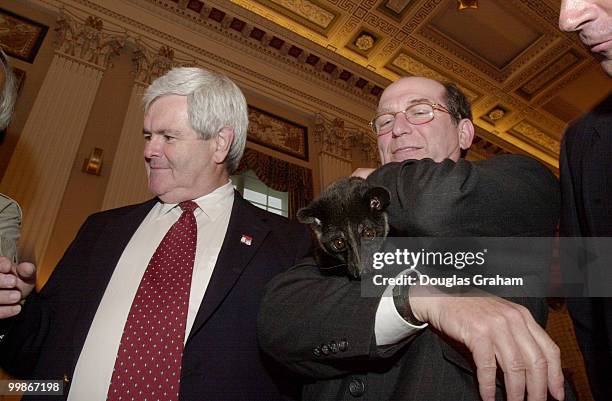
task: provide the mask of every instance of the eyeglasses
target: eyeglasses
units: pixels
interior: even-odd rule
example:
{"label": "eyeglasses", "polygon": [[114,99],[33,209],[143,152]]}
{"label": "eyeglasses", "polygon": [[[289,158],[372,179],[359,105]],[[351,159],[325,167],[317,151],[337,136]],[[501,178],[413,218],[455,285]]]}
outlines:
{"label": "eyeglasses", "polygon": [[378,135],[384,135],[391,132],[398,114],[403,113],[408,122],[414,125],[420,125],[428,123],[434,119],[434,110],[439,110],[452,115],[452,114],[448,109],[441,105],[436,103],[417,103],[411,105],[402,111],[384,113],[376,116],[369,124],[373,132]]}

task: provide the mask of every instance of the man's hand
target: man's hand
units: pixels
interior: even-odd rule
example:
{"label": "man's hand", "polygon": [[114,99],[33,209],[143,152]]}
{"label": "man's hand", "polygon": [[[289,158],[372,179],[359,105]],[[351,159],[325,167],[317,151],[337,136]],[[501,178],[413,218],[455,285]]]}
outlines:
{"label": "man's hand", "polygon": [[358,168],[351,173],[351,177],[360,177],[365,179],[376,169],[370,168]]}
{"label": "man's hand", "polygon": [[21,302],[31,293],[35,286],[36,276],[36,269],[33,264],[25,262],[18,265],[12,263],[11,260],[5,257],[0,257],[0,319],[11,317],[17,315],[21,310]]}
{"label": "man's hand", "polygon": [[481,398],[485,401],[495,400],[495,383],[497,363],[504,373],[508,401],[519,401],[524,399],[526,389],[528,401],[547,400],[547,387],[552,396],[559,400],[564,400],[564,391],[559,348],[533,318],[529,310],[522,306],[478,290],[468,296],[444,293],[434,287],[426,286],[415,286],[410,289],[410,305],[416,318],[431,325],[453,339],[465,344],[472,354],[477,370],[477,376]]}

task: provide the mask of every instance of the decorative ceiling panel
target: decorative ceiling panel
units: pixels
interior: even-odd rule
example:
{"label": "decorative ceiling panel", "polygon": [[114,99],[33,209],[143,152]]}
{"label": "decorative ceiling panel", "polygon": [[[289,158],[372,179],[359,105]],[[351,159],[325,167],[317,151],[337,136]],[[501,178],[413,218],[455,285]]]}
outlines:
{"label": "decorative ceiling panel", "polygon": [[465,52],[482,59],[500,71],[505,68],[538,40],[543,37],[544,33],[537,29],[537,25],[527,15],[517,13],[509,2],[481,1],[478,9],[458,12],[456,0],[447,0],[439,6],[438,10],[422,30],[425,36],[435,36],[436,42],[447,42],[464,49]]}
{"label": "decorative ceiling panel", "polygon": [[256,0],[259,2],[305,26],[306,27],[325,35],[332,29],[334,23],[337,21],[339,14],[331,9],[322,4],[322,2],[314,0]]}
{"label": "decorative ceiling panel", "polygon": [[572,49],[569,49],[549,64],[545,66],[534,76],[522,85],[516,92],[520,96],[527,100],[531,100],[533,98],[540,92],[548,87],[551,83],[555,81],[581,62],[585,58],[580,53]]}
{"label": "decorative ceiling panel", "polygon": [[[575,35],[563,34],[557,28],[558,2],[529,0],[481,0],[477,10],[457,11],[456,0],[230,0],[125,0],[130,1],[148,1],[195,20],[214,21],[223,29],[229,29],[247,39],[275,63],[281,62],[305,72],[354,96],[363,96],[374,102],[388,83],[404,75],[422,75],[437,79],[455,81],[464,89],[473,103],[474,119],[479,137],[509,152],[527,152],[556,168],[556,154],[565,124],[586,110],[612,91],[612,81],[608,78],[589,78],[598,67],[596,59],[581,46]],[[582,100],[583,93],[588,93],[590,101]]]}
{"label": "decorative ceiling panel", "polygon": [[417,0],[384,0],[378,5],[377,10],[394,19],[398,23],[402,21],[410,10],[420,1]]}
{"label": "decorative ceiling panel", "polygon": [[526,121],[522,121],[516,125],[509,131],[520,139],[552,156],[556,157],[559,153],[560,144],[558,140],[552,137],[552,135],[539,128],[534,124]]}
{"label": "decorative ceiling panel", "polygon": [[[442,74],[424,63],[409,55],[405,50],[397,54],[386,67],[394,71],[401,76],[422,76],[441,81],[449,81],[449,77]],[[479,95],[474,91],[469,89],[463,85],[459,84],[459,86],[473,104],[478,99]]]}

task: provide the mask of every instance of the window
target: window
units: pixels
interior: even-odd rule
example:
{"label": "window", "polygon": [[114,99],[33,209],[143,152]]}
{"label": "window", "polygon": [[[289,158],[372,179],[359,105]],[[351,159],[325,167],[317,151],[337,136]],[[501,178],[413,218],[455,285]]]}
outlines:
{"label": "window", "polygon": [[256,175],[251,169],[239,175],[232,175],[231,179],[235,189],[247,200],[256,206],[268,211],[287,217],[288,215],[288,193],[276,191],[265,185]]}

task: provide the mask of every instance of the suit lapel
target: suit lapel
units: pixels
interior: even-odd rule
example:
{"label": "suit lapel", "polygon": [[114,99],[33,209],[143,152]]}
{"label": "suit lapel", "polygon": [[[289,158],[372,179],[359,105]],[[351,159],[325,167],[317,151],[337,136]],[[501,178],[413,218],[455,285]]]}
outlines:
{"label": "suit lapel", "polygon": [[83,287],[87,292],[83,296],[79,312],[79,319],[77,323],[75,332],[80,334],[75,337],[76,349],[81,350],[96,312],[111,277],[122,254],[131,238],[153,206],[158,202],[156,198],[134,207],[134,209],[125,214],[108,219],[107,223],[103,228],[103,232],[97,239],[91,250],[85,252],[95,256],[95,260],[89,260],[89,266]]}
{"label": "suit lapel", "polygon": [[[254,256],[270,231],[268,224],[263,220],[258,218],[249,210],[252,206],[235,191],[234,202],[225,238],[217,259],[215,267],[189,336],[187,342],[197,333],[225,299],[248,264]],[[250,245],[245,244],[241,240],[244,235],[252,238]]]}

